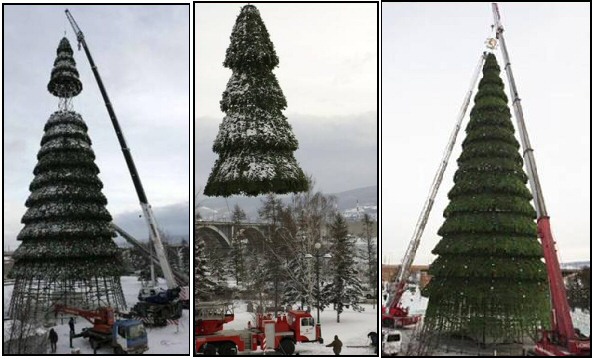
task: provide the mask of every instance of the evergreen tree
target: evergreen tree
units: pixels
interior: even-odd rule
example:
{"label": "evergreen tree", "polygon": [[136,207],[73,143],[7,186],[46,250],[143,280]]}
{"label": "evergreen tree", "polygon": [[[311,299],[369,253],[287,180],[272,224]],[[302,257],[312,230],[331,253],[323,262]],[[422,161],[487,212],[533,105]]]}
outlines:
{"label": "evergreen tree", "polygon": [[184,239],[182,239],[181,244],[180,250],[181,250],[180,254],[181,260],[181,268],[183,273],[187,273],[189,276],[191,264],[190,263],[190,253],[191,253],[189,244],[188,240]]}
{"label": "evergreen tree", "polygon": [[313,281],[312,263],[304,257],[304,254],[299,256],[294,256],[288,263],[288,271],[287,275],[288,279],[285,284],[283,292],[282,304],[286,305],[299,304],[302,308],[312,305],[310,285]]}
{"label": "evergreen tree", "polygon": [[298,148],[298,143],[286,118],[282,112],[288,105],[276,78],[272,71],[278,65],[279,61],[264,23],[257,8],[252,5],[246,5],[241,10],[233,29],[223,65],[233,71],[220,103],[222,111],[226,113],[213,146],[213,151],[219,155],[211,173],[204,191],[205,195],[226,197],[236,194],[255,196],[271,192],[280,194],[307,190],[307,182],[303,172],[295,160],[293,152]]}
{"label": "evergreen tree", "polygon": [[28,209],[22,218],[24,226],[16,239],[22,242],[14,254],[13,276],[17,279],[10,309],[16,308],[21,300],[27,300],[24,296],[37,297],[37,305],[50,305],[51,299],[42,297],[51,296],[53,291],[63,291],[61,301],[69,303],[68,293],[73,293],[71,288],[75,288],[85,295],[84,303],[77,303],[92,308],[108,305],[118,308],[126,308],[119,277],[125,271],[120,252],[113,239],[115,233],[111,223],[112,218],[106,208],[107,200],[101,191],[103,186],[98,176],[99,170],[94,161],[95,155],[92,149],[87,126],[79,113],[69,110],[71,97],[77,95],[82,89],[73,57],[73,52],[67,39],[63,38],[60,42],[48,87],[49,92],[60,98],[60,109],[52,114],[45,125],[40,149],[37,155],[38,162],[33,171],[35,177],[29,187],[31,192],[25,204]]}
{"label": "evergreen tree", "polygon": [[235,204],[232,215],[232,220],[234,224],[239,224],[247,218],[246,214],[242,208],[237,204]]}
{"label": "evergreen tree", "polygon": [[[363,260],[367,266],[366,271],[368,282],[368,288],[373,292],[373,298],[377,299],[377,284],[378,280],[377,259],[377,250],[375,242],[376,238],[374,234],[374,222],[369,215],[365,213],[362,220],[363,227],[363,231],[361,234],[365,242],[365,250],[363,256]],[[375,305],[375,301],[373,301],[373,309]]]}
{"label": "evergreen tree", "polygon": [[243,281],[245,269],[245,251],[246,249],[243,243],[245,237],[240,231],[234,235],[232,239],[231,246],[232,246],[230,251],[231,265],[230,271],[236,282],[238,286],[241,281]]}
{"label": "evergreen tree", "polygon": [[362,290],[362,286],[358,277],[359,273],[356,267],[354,250],[355,246],[354,242],[348,231],[348,226],[343,216],[339,212],[330,228],[332,241],[330,267],[333,272],[332,281],[323,288],[325,300],[336,306],[337,314],[337,322],[340,323],[340,315],[343,311],[344,307],[352,306],[354,310],[363,310],[359,304],[359,298],[363,295]]}
{"label": "evergreen tree", "polygon": [[230,259],[226,250],[221,248],[218,246],[207,246],[204,251],[209,260],[212,264],[209,269],[210,275],[210,279],[215,282],[218,290],[228,287],[227,279],[230,274]]}
{"label": "evergreen tree", "polygon": [[522,168],[523,163],[516,140],[499,67],[493,54],[488,54],[470,118],[454,178],[454,186],[448,195],[450,202],[444,212],[445,221],[438,233],[442,238],[432,252],[439,257],[431,264],[429,272],[433,277],[425,291],[430,298],[426,314],[425,328],[439,332],[466,335],[483,342],[514,340],[523,340],[524,335],[535,333],[537,327],[547,323],[549,315],[548,289],[545,266],[541,260],[543,253],[537,238],[536,214],[530,203],[532,196],[526,186],[527,177]]}
{"label": "evergreen tree", "polygon": [[590,267],[584,267],[574,275],[569,277],[567,281],[567,298],[570,306],[573,310],[578,308],[591,312],[591,271]]}
{"label": "evergreen tree", "polygon": [[196,302],[210,300],[214,294],[215,284],[210,278],[210,263],[205,251],[205,242],[201,236],[197,236],[195,242],[195,247],[194,280],[194,296]]}
{"label": "evergreen tree", "polygon": [[261,201],[262,207],[258,211],[259,217],[267,223],[268,223],[275,229],[280,221],[280,217],[283,207],[282,200],[278,198],[276,194],[272,193],[268,193],[265,198]]}

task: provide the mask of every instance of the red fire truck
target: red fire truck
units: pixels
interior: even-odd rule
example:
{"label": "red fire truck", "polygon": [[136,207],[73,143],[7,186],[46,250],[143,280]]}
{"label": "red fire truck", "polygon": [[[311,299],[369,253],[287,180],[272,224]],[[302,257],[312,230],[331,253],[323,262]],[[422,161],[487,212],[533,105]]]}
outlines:
{"label": "red fire truck", "polygon": [[290,310],[286,313],[273,319],[272,314],[258,314],[255,326],[248,323],[248,328],[240,330],[223,330],[224,324],[234,320],[234,312],[230,303],[200,303],[196,309],[195,319],[196,327],[196,352],[208,356],[217,355],[226,356],[235,355],[239,352],[248,352],[260,349],[264,351],[272,349],[286,355],[292,355],[295,350],[295,343],[300,342],[316,342],[323,343],[320,326],[308,312],[300,310]]}

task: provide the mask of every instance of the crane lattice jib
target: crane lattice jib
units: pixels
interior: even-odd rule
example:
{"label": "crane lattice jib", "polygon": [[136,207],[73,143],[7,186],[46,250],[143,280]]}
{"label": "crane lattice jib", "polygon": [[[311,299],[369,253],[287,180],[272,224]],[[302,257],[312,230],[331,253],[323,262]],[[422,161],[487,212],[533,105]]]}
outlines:
{"label": "crane lattice jib", "polygon": [[405,289],[406,282],[411,272],[411,268],[424,231],[439,188],[442,182],[443,176],[453,150],[464,117],[470,102],[473,91],[475,87],[485,59],[485,54],[481,54],[477,63],[470,83],[470,87],[465,97],[458,114],[455,126],[450,136],[441,161],[437,171],[430,187],[429,195],[423,207],[417,222],[410,242],[406,251],[396,282],[396,286],[394,294],[387,307],[392,307],[398,304]]}
{"label": "crane lattice jib", "polygon": [[541,239],[549,280],[553,311],[552,316],[553,330],[557,332],[564,338],[573,338],[575,334],[567,299],[566,293],[554,242],[549,222],[549,218],[545,204],[537,170],[535,159],[524,120],[523,111],[515,82],[503,33],[504,29],[501,23],[501,19],[497,4],[492,4],[496,36],[499,41],[509,85],[514,113],[523,150],[523,156],[538,218],[538,233]]}
{"label": "crane lattice jib", "polygon": [[115,131],[125,160],[131,175],[134,186],[139,199],[143,214],[149,229],[150,238],[154,245],[159,261],[162,270],[168,285],[169,289],[178,287],[165,253],[158,229],[158,226],[151,207],[148,201],[129,148],[126,142],[112,105],[97,68],[92,57],[84,36],[81,30],[68,9],[66,9],[65,13],[77,37],[79,49],[82,44],[84,50],[99,88]]}

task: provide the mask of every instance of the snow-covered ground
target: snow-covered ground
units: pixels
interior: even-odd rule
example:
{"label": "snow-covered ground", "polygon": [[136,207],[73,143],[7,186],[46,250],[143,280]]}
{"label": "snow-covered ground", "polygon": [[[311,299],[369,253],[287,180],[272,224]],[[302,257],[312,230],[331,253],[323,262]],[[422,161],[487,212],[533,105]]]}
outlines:
{"label": "snow-covered ground", "polygon": [[[356,312],[351,309],[345,309],[340,316],[340,323],[337,323],[336,312],[331,309],[327,309],[320,313],[320,318],[322,335],[325,344],[313,343],[297,343],[295,353],[302,355],[313,355],[334,356],[332,348],[324,346],[330,343],[336,334],[343,343],[341,355],[354,355],[358,356],[369,355],[375,355],[374,350],[370,345],[370,341],[367,337],[369,332],[378,332],[378,311],[376,305],[374,310],[371,304],[363,304],[364,312]],[[234,303],[235,320],[225,325],[225,329],[233,329],[238,330],[246,328],[249,321],[254,322],[254,318],[252,313],[247,312],[247,306],[245,302],[239,301]],[[313,309],[312,314],[316,319],[316,310]]]}
{"label": "snow-covered ground", "polygon": [[[172,325],[156,328],[146,328],[148,337],[148,342],[149,350],[144,354],[189,354],[191,351],[190,341],[193,336],[190,329],[190,325],[189,310],[184,310],[178,326]],[[136,277],[121,277],[121,283],[127,305],[130,309],[137,301],[137,297],[141,284]],[[69,347],[69,330],[67,320],[62,323],[58,323],[54,328],[58,335],[57,354],[70,354],[71,350]],[[80,349],[80,354],[94,354],[87,340],[83,338],[75,338],[73,341],[73,346]],[[13,289],[13,285],[5,285],[4,290],[3,305],[4,317],[6,317]],[[81,328],[92,326],[85,319],[78,317],[76,320],[76,332],[79,332]],[[112,349],[102,347],[96,352],[99,354],[114,354]],[[159,282],[163,287],[166,288],[165,282]]]}

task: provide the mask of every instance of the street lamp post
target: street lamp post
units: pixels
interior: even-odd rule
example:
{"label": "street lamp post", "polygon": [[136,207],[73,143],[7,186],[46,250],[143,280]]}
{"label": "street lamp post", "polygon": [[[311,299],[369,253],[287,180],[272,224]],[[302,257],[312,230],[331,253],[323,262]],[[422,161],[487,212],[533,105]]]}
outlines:
{"label": "street lamp post", "polygon": [[320,258],[324,258],[326,259],[331,258],[331,254],[327,253],[323,254],[320,251],[321,247],[321,243],[316,242],[314,246],[315,250],[315,254],[305,254],[305,258],[309,259],[314,257],[316,260],[315,264],[316,274],[316,287],[317,291],[316,295],[317,309],[317,325],[320,326],[320,267]]}

